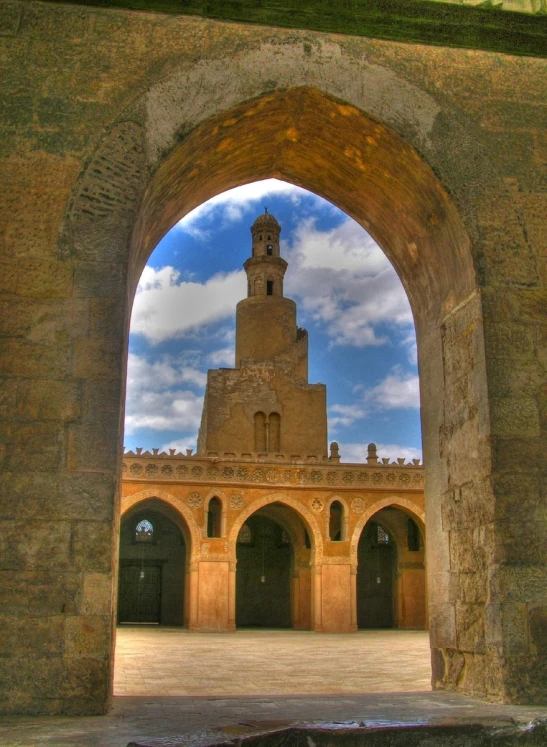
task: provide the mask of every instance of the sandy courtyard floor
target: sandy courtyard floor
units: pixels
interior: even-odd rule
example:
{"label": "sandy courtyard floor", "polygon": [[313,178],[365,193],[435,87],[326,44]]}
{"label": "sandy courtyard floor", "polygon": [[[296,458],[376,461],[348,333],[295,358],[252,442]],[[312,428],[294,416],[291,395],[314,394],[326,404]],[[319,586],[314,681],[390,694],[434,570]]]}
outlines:
{"label": "sandy courtyard floor", "polygon": [[115,695],[226,696],[348,694],[356,693],[430,691],[430,658],[428,633],[424,631],[404,631],[396,630],[366,631],[350,634],[321,634],[305,631],[281,630],[239,630],[234,634],[207,634],[191,633],[181,628],[139,627],[123,627],[117,630],[114,690]]}

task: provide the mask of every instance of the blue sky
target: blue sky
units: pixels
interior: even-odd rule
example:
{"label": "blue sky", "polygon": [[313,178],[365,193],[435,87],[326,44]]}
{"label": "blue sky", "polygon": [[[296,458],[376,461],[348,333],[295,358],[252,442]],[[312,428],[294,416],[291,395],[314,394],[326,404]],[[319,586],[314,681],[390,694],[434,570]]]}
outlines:
{"label": "blue sky", "polygon": [[142,276],[135,299],[131,323],[125,439],[126,447],[195,449],[207,369],[234,366],[235,305],[246,293],[246,280],[242,265],[251,253],[250,226],[266,205],[281,225],[281,253],[289,263],[285,281],[285,294],[298,304],[298,325],[309,329],[309,382],[327,384],[329,441],[338,440],[343,461],[364,461],[368,442],[377,442],[380,456],[421,458],[421,444],[415,335],[409,303],[399,279],[380,248],[360,226],[333,205],[300,188],[273,179],[254,183],[221,194],[194,210],[167,233],[152,254]]}

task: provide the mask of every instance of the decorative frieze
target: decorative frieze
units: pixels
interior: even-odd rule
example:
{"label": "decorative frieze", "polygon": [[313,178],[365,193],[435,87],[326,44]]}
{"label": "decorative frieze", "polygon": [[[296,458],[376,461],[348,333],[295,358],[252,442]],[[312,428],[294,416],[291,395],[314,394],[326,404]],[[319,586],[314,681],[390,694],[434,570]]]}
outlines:
{"label": "decorative frieze", "polygon": [[[142,452],[141,453],[127,452],[123,458],[123,479],[140,481],[197,483],[234,484],[251,484],[267,486],[279,485],[294,486],[305,488],[334,487],[338,490],[362,488],[408,490],[422,490],[424,479],[423,467],[417,460],[405,465],[403,458],[391,463],[386,459],[377,464],[354,464],[318,463],[315,459],[298,461],[272,462],[232,458],[228,461],[218,457],[206,457],[191,455]],[[351,509],[358,514],[362,509],[355,500]],[[243,503],[242,496],[232,496],[231,508],[241,508],[232,503],[236,498]]]}

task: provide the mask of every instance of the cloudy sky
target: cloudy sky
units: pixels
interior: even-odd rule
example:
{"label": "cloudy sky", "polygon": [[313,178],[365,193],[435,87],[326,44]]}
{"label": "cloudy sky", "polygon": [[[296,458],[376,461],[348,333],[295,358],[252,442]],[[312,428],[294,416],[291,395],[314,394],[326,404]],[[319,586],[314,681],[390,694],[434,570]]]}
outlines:
{"label": "cloudy sky", "polygon": [[364,461],[368,442],[376,441],[381,456],[416,458],[421,456],[421,444],[415,338],[410,307],[400,281],[379,247],[360,226],[331,204],[306,191],[277,180],[265,180],[222,193],[193,211],[164,237],[151,256],[141,278],[134,303],[131,327],[125,433],[125,447],[195,449],[208,368],[234,367],[235,306],[246,294],[246,277],[241,265],[251,253],[250,226],[266,205],[282,226],[280,251],[289,264],[285,280],[285,294],[298,303],[298,324],[309,330],[310,359],[309,382],[327,384],[329,440],[338,440],[343,461]]}

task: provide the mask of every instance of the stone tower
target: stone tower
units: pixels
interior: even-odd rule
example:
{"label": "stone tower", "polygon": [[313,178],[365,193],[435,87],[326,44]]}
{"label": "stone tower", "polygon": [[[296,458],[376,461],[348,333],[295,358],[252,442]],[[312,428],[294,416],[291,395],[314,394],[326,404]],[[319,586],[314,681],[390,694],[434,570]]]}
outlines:
{"label": "stone tower", "polygon": [[243,264],[248,278],[247,298],[238,303],[236,313],[236,342],[235,369],[209,370],[198,442],[198,453],[256,453],[264,455],[284,454],[286,458],[314,456],[327,458],[326,387],[322,384],[309,385],[308,380],[308,338],[306,330],[296,327],[296,303],[283,295],[283,282],[288,263],[280,256],[280,227],[275,217],[266,211],[256,219],[251,228],[252,240],[252,256]]}

